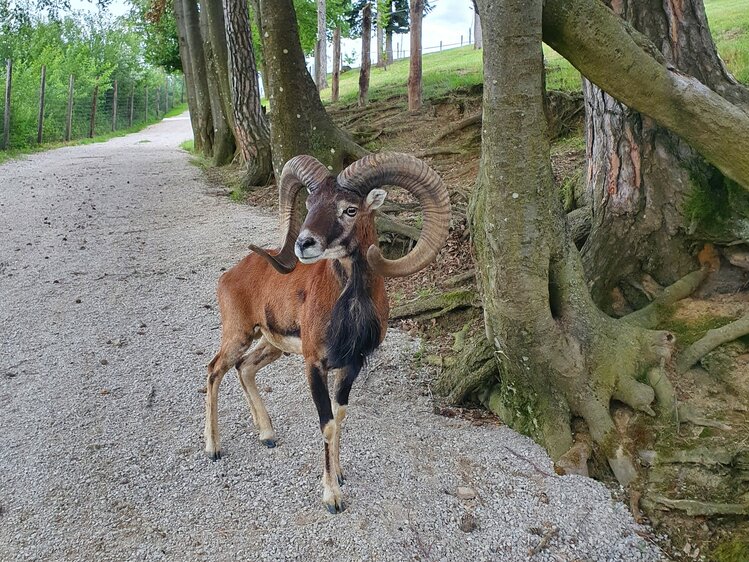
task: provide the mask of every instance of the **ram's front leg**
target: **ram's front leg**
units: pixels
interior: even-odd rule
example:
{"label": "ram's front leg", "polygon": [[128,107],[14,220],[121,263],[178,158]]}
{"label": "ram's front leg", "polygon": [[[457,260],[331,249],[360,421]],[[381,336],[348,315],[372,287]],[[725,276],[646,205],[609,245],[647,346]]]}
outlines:
{"label": "ram's front leg", "polygon": [[338,427],[333,417],[332,408],[327,383],[327,374],[323,369],[319,362],[305,360],[308,383],[318,412],[321,430],[324,442],[324,457],[322,482],[323,488],[323,502],[330,513],[340,513],[343,509],[342,496],[337,476],[340,471],[335,450],[338,437]]}
{"label": "ram's front leg", "polygon": [[343,484],[344,479],[340,461],[340,442],[342,431],[342,424],[346,416],[350,390],[361,369],[353,366],[335,370],[336,385],[335,397],[333,403],[333,415],[336,426],[336,436],[332,444],[332,450],[336,468],[336,475],[339,484]]}

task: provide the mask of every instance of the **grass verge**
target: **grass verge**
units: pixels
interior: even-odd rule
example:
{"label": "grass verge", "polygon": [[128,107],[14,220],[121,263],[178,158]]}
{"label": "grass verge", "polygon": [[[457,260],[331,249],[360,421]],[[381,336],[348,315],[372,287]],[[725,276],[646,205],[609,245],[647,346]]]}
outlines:
{"label": "grass verge", "polygon": [[154,119],[136,124],[128,128],[106,133],[90,138],[84,138],[72,140],[68,142],[56,142],[46,143],[36,146],[0,151],[0,164],[27,155],[54,149],[70,146],[74,146],[105,142],[111,139],[124,136],[138,132],[151,125],[159,122],[164,118],[173,117],[187,111],[187,104],[180,104],[165,114],[162,118]]}

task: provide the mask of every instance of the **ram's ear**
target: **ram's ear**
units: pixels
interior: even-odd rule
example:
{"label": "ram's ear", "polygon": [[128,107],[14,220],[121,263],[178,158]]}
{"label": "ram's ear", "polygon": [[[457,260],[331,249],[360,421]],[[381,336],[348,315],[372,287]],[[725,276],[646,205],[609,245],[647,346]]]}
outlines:
{"label": "ram's ear", "polygon": [[368,194],[365,203],[366,209],[371,212],[377,209],[382,206],[386,198],[387,194],[386,190],[380,189],[372,189]]}

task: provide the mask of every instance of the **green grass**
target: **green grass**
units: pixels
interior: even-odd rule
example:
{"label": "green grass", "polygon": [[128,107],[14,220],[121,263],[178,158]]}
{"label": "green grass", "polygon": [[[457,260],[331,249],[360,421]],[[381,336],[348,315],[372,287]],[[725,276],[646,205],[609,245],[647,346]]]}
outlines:
{"label": "green grass", "polygon": [[165,114],[162,118],[169,118],[178,116],[187,111],[188,107],[187,103],[183,103],[177,105]]}
{"label": "green grass", "polygon": [[[749,0],[704,0],[710,27],[719,52],[734,76],[744,84],[749,84]],[[482,52],[468,46],[423,55],[423,94],[426,99],[444,96],[457,89],[474,86],[483,83]],[[375,101],[405,95],[409,70],[409,59],[394,61],[386,70],[375,67],[371,68],[369,99]],[[581,91],[581,81],[579,73],[565,59],[548,47],[544,46],[546,65],[547,88],[569,91]],[[340,75],[340,103],[345,105],[357,101],[359,69],[353,69]],[[321,92],[323,103],[330,103],[331,89]]]}
{"label": "green grass", "polygon": [[709,25],[719,53],[731,73],[742,83],[749,84],[749,0],[705,0],[705,6]]}
{"label": "green grass", "polygon": [[[483,83],[482,51],[475,49],[471,46],[436,52],[423,55],[423,94],[425,98],[433,98],[443,96],[457,89],[470,87]],[[409,60],[403,59],[394,62],[385,70],[375,67],[371,68],[369,99],[375,101],[405,94],[409,71]],[[560,89],[569,91],[582,89],[579,73],[565,60],[551,49],[545,47],[548,88],[553,89]],[[340,103],[347,104],[355,102],[358,95],[358,68],[341,74],[340,83]],[[329,104],[331,92],[330,87],[321,93],[322,101]]]}
{"label": "green grass", "polygon": [[[41,145],[16,149],[12,149],[5,151],[0,151],[0,164],[4,163],[22,156],[68,146],[74,146],[105,142],[111,139],[124,136],[138,132],[151,125],[159,122],[162,118],[158,118],[136,124],[131,127],[94,136],[93,138],[84,138],[72,140],[68,142],[61,142],[45,143]],[[163,118],[175,116],[180,114],[187,110],[187,104],[182,104],[177,106],[165,114]]]}
{"label": "green grass", "polygon": [[180,144],[180,148],[190,153],[194,153],[194,139],[189,139],[191,140],[187,140]]}

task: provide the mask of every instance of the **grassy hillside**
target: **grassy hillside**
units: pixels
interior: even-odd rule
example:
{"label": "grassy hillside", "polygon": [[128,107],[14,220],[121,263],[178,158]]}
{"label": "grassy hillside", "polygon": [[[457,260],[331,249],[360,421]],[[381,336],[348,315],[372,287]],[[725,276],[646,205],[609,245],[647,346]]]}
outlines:
{"label": "grassy hillside", "polygon": [[[749,84],[749,0],[704,0],[710,26],[720,54],[733,74],[743,83]],[[435,53],[425,54],[423,58],[423,85],[425,98],[441,96],[457,88],[480,84],[483,80],[481,51],[473,50],[472,45]],[[405,93],[408,76],[408,59],[403,59],[395,62],[385,70],[373,67],[371,72],[370,99],[374,101]],[[548,89],[578,90],[582,87],[579,74],[566,60],[549,48],[545,47]],[[341,75],[340,90],[341,103],[348,104],[357,100],[359,69],[354,69]],[[320,93],[324,102],[330,103],[330,88]]]}

